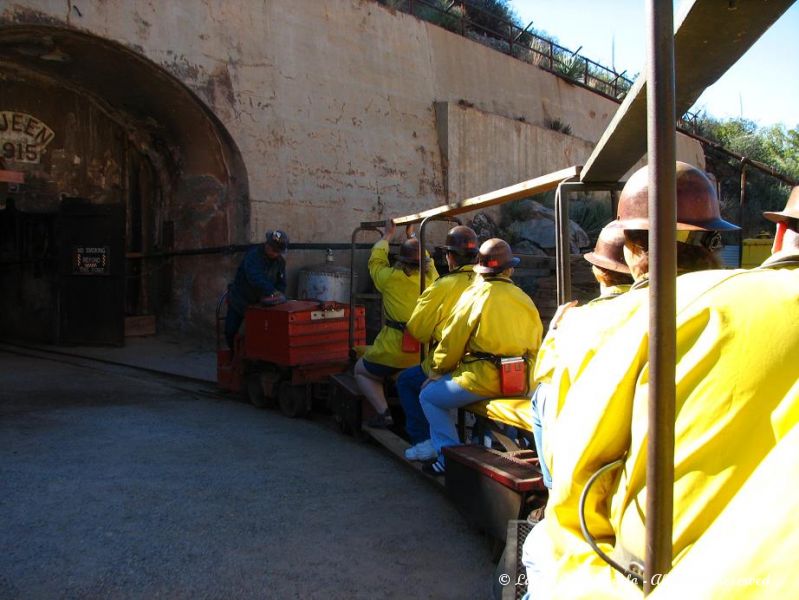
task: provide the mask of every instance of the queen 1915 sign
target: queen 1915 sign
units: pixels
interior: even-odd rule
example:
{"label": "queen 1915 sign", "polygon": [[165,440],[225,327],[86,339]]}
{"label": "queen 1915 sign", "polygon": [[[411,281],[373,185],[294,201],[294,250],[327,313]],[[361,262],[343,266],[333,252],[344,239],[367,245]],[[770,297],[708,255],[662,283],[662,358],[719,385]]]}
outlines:
{"label": "queen 1915 sign", "polygon": [[109,274],[110,260],[110,246],[100,247],[75,246],[72,254],[73,274],[80,275],[105,275]]}
{"label": "queen 1915 sign", "polygon": [[39,163],[43,152],[55,136],[53,130],[44,123],[29,114],[13,111],[0,111],[0,156],[8,163]]}

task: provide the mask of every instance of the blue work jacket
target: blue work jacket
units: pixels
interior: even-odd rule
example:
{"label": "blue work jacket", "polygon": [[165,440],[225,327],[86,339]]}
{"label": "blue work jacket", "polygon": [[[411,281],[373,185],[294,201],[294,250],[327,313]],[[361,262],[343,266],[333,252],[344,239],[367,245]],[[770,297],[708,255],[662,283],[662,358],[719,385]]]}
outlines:
{"label": "blue work jacket", "polygon": [[256,245],[248,250],[244,258],[238,267],[234,281],[228,286],[230,307],[238,312],[243,314],[248,304],[257,303],[263,296],[272,294],[277,291],[285,293],[286,287],[285,260],[280,256],[272,260],[266,256],[263,245]]}

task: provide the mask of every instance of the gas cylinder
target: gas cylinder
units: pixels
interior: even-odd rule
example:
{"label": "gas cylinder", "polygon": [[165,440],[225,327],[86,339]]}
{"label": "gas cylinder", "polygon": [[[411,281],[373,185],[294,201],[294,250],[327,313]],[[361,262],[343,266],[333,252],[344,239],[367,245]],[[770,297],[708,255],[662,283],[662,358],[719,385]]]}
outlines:
{"label": "gas cylinder", "polygon": [[312,299],[322,301],[334,301],[346,304],[350,301],[350,268],[338,266],[334,264],[333,250],[328,248],[325,262],[321,265],[301,269],[298,274],[298,299]]}

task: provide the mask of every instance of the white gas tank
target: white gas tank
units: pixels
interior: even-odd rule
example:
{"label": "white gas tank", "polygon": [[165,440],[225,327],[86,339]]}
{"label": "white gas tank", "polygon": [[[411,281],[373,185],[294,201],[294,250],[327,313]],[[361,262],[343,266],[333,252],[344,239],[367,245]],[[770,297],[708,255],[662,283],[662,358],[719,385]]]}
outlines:
{"label": "white gas tank", "polygon": [[350,268],[335,266],[332,250],[328,250],[326,260],[322,265],[301,269],[298,274],[298,299],[312,299],[322,301],[333,301],[348,304],[350,300]]}

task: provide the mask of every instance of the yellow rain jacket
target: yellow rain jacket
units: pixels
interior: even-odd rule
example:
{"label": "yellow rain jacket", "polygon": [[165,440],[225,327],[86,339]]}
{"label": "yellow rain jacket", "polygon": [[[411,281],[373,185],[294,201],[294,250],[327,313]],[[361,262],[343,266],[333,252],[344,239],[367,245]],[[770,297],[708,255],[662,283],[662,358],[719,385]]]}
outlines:
{"label": "yellow rain jacket", "polygon": [[[794,266],[746,271],[703,271],[678,277],[673,564],[678,564],[788,430],[796,424],[799,413],[798,357],[799,353],[799,270]],[[631,313],[605,340],[602,347],[586,350],[591,356],[572,383],[551,435],[551,448],[555,458],[553,486],[543,525],[557,566],[552,589],[536,590],[536,598],[608,598],[641,597],[638,589],[598,557],[583,539],[578,518],[579,497],[589,477],[602,466],[623,457],[623,468],[604,475],[593,487],[584,511],[588,529],[605,552],[621,561],[620,556],[644,558],[645,464],[646,460],[648,364],[648,297],[640,291],[627,294],[628,300],[638,297],[640,302],[628,305]],[[712,562],[724,562],[723,555]]]}
{"label": "yellow rain jacket", "polygon": [[[419,298],[415,308],[407,324],[407,329],[419,342],[436,344],[440,341],[445,323],[464,290],[471,285],[475,277],[472,265],[465,265],[439,278],[434,284],[426,288]],[[434,348],[427,354],[421,366],[425,374],[429,374]]]}
{"label": "yellow rain jacket", "polygon": [[620,298],[632,288],[631,284],[609,287],[603,295],[582,306],[571,308],[563,316],[556,328],[550,328],[538,353],[534,375],[535,381],[551,384],[547,398],[547,406],[542,424],[544,445],[543,456],[553,474],[555,467],[551,447],[550,431],[562,407],[573,378],[577,377],[593,355],[592,349],[600,347],[606,335],[631,315],[630,306],[638,306],[638,299],[629,300]]}
{"label": "yellow rain jacket", "polygon": [[799,479],[799,426],[794,425],[761,462],[730,502],[674,569],[664,577],[662,583],[650,597],[654,600],[686,600],[693,597],[708,600],[768,600],[796,597],[799,589],[799,571],[796,567],[796,558],[799,554],[799,486],[794,485]]}
{"label": "yellow rain jacket", "polygon": [[[378,291],[382,294],[383,310],[387,319],[404,323],[409,319],[418,299],[420,283],[419,273],[415,271],[409,276],[402,269],[392,267],[389,262],[389,242],[381,239],[373,246],[368,264],[369,273]],[[402,351],[402,339],[403,333],[399,330],[384,325],[374,342],[364,354],[364,359],[370,362],[403,369],[419,363],[419,353]],[[439,276],[433,264],[430,260],[426,272],[426,283],[430,286]]]}
{"label": "yellow rain jacket", "polygon": [[452,372],[452,379],[461,387],[484,397],[501,397],[498,369],[490,360],[470,360],[469,353],[479,352],[508,357],[521,356],[528,357],[528,386],[532,385],[534,361],[541,342],[543,328],[538,311],[529,296],[514,284],[509,278],[477,276],[473,285],[462,294],[443,330],[441,341],[434,352],[431,367],[432,371],[439,375]]}
{"label": "yellow rain jacket", "polygon": [[[600,314],[605,312],[607,301],[616,298],[630,290],[631,285],[619,285],[607,288],[603,294],[584,305],[568,309],[556,327],[550,328],[541,345],[536,361],[534,377],[536,382],[551,383],[554,372],[564,358],[568,358],[573,352],[559,352],[556,343],[560,340],[561,345],[576,341],[582,344],[586,344],[586,334],[594,332],[600,324],[605,323],[606,319]],[[595,309],[601,306],[601,310],[595,311]]]}

